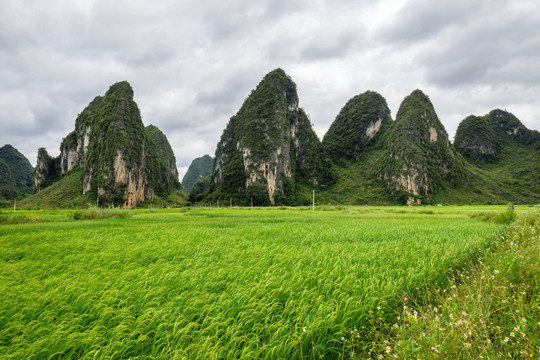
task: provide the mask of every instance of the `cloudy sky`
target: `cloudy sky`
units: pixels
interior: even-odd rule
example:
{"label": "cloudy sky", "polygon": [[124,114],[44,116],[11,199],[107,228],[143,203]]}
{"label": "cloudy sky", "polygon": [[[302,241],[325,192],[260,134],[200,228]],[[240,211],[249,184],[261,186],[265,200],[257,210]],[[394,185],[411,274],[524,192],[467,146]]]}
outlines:
{"label": "cloudy sky", "polygon": [[278,67],[283,68],[297,84],[301,106],[309,114],[320,139],[348,98],[368,90],[378,91],[386,98],[394,117],[403,98],[418,87],[429,95],[442,122],[452,139],[459,122],[470,114],[483,115],[495,108],[505,109],[515,115],[529,128],[540,130],[540,21],[540,8],[536,0],[273,0],[229,0],[225,1],[167,0],[140,1],[134,0],[0,0],[0,146],[9,143],[19,149],[35,165],[37,149],[43,146],[53,155],[58,155],[61,139],[73,129],[76,116],[97,95],[103,95],[111,84],[125,79],[132,84],[145,125],[154,124],[166,134],[174,150],[181,178],[193,158],[214,153],[216,144],[227,122],[266,73]]}

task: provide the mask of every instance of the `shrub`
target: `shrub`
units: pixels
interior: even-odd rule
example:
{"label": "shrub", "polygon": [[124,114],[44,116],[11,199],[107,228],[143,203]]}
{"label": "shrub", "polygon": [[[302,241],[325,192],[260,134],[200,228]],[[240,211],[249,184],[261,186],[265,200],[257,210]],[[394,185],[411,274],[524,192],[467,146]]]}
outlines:
{"label": "shrub", "polygon": [[495,215],[494,220],[495,223],[502,224],[506,225],[509,224],[515,220],[517,215],[516,214],[514,210],[515,209],[509,209],[507,210],[499,213]]}
{"label": "shrub", "polygon": [[81,210],[76,210],[72,215],[74,220],[82,220],[86,218],[85,213]]}

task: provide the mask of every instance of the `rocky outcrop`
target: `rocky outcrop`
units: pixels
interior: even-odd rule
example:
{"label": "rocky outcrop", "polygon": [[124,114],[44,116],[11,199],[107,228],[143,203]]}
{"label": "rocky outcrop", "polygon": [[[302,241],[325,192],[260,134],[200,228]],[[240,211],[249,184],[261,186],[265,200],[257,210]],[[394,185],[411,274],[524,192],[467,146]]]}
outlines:
{"label": "rocky outcrop", "polygon": [[238,113],[231,118],[217,146],[210,190],[214,197],[234,198],[238,202],[246,203],[253,199],[258,204],[290,203],[294,201],[296,182],[305,182],[313,186],[319,184],[325,173],[324,167],[321,163],[322,150],[320,142],[313,130],[306,114],[300,109],[295,83],[280,69],[276,69],[264,77],[257,87],[245,101]]}
{"label": "rocky outcrop", "polygon": [[58,179],[60,173],[59,166],[59,158],[52,158],[48,153],[45,148],[39,148],[37,158],[34,177],[34,191],[38,193],[41,189],[50,185],[56,180]]}
{"label": "rocky outcrop", "polygon": [[[61,149],[69,160],[69,152],[76,151],[77,157],[73,163],[81,166],[84,170],[82,189],[83,193],[93,191],[99,196],[102,203],[132,207],[138,202],[152,195],[151,187],[147,187],[147,180],[145,170],[145,131],[137,104],[133,100],[133,91],[129,83],[124,81],[111,86],[104,96],[95,98],[77,119],[74,133],[64,139]],[[61,170],[70,171],[67,166]]]}
{"label": "rocky outcrop", "polygon": [[[212,157],[208,155],[204,155],[204,156],[194,159],[190,165],[187,171],[182,180],[182,184],[184,188],[188,194],[190,193],[192,188],[197,180],[205,178],[212,173],[214,161]],[[200,188],[198,191],[200,192]]]}
{"label": "rocky outcrop", "polygon": [[133,91],[129,83],[124,81],[112,85],[103,97],[97,96],[76,119],[74,131],[64,138],[61,144],[59,158],[52,159],[43,148],[39,150],[36,172],[36,187],[47,185],[54,176],[62,176],[73,170],[82,169],[81,193],[93,192],[100,200],[102,204],[131,207],[148,198],[152,199],[155,193],[165,194],[175,189],[180,188],[174,155],[165,135],[155,126],[144,127],[138,107],[133,98]]}
{"label": "rocky outcrop", "polygon": [[389,129],[384,146],[386,154],[382,170],[383,178],[396,199],[409,205],[430,202],[434,194],[449,186],[457,186],[463,181],[465,169],[461,160],[456,154],[447,134],[434,109],[428,97],[419,90],[415,90],[407,97],[403,101],[397,114],[396,120]]}
{"label": "rocky outcrop", "polygon": [[385,99],[378,93],[371,91],[367,91],[350,99],[341,110],[325,135],[322,142],[327,152],[335,162],[340,162],[345,159],[356,161],[360,158],[368,146],[376,142],[389,127],[392,123],[390,112]]}

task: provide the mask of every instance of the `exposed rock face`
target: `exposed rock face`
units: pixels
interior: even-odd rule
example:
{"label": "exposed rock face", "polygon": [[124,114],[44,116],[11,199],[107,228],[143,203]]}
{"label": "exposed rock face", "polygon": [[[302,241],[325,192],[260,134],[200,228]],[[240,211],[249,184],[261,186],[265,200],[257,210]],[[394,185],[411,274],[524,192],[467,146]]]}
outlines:
{"label": "exposed rock face", "polygon": [[295,183],[299,181],[314,185],[318,184],[324,176],[321,145],[306,114],[298,107],[298,97],[295,84],[280,68],[268,74],[246,100],[236,115],[231,118],[217,146],[210,191],[217,197],[233,198],[244,203],[248,202],[252,197],[257,204],[273,203],[287,203],[293,201]]}
{"label": "exposed rock face", "polygon": [[193,186],[197,180],[202,179],[206,177],[212,173],[214,159],[208,155],[204,155],[204,156],[194,159],[190,165],[185,175],[182,180],[182,184],[187,193],[190,193]]}
{"label": "exposed rock face", "polygon": [[[77,141],[67,149],[80,149],[81,161],[85,160],[83,182],[83,193],[91,190],[96,192],[105,203],[112,204],[119,204],[123,201],[123,207],[132,207],[138,202],[144,200],[146,194],[150,195],[144,170],[145,164],[145,132],[137,104],[133,100],[133,91],[128,82],[120,82],[111,86],[103,98],[96,98],[87,108],[88,112],[80,115],[76,122]],[[85,137],[90,126],[87,146],[85,146]]]}
{"label": "exposed rock face", "polygon": [[32,167],[28,159],[16,149],[12,146],[8,144],[0,148],[0,157],[6,164],[13,178],[15,189],[18,196],[22,197],[32,193],[34,172]]}
{"label": "exposed rock face", "polygon": [[502,110],[497,109],[482,117],[471,115],[464,119],[459,125],[457,129],[454,143],[456,150],[462,154],[466,159],[475,163],[493,163],[498,159],[503,146],[509,142],[516,142],[525,145],[529,145],[540,141],[540,137],[539,133],[528,129],[512,114]]}
{"label": "exposed rock face", "polygon": [[83,169],[81,189],[82,193],[93,191],[100,199],[100,203],[133,207],[140,201],[153,197],[155,192],[166,193],[180,186],[173,152],[164,134],[154,126],[144,127],[137,104],[133,100],[133,90],[126,81],[113,84],[103,97],[97,96],[76,119],[74,131],[64,138],[60,147],[60,156],[52,160],[44,150],[40,149],[36,171],[36,187],[46,184],[52,176],[61,176],[75,169]]}
{"label": "exposed rock face", "polygon": [[85,165],[88,152],[88,147],[90,143],[90,135],[92,127],[95,126],[96,114],[103,97],[97,96],[78,116],[75,123],[75,130],[66,136],[63,140],[60,147],[60,174],[63,175],[75,168],[84,167]]}
{"label": "exposed rock face", "polygon": [[410,205],[425,202],[429,202],[434,194],[442,189],[448,184],[457,184],[461,183],[465,171],[460,159],[456,156],[447,134],[436,114],[432,104],[427,96],[419,90],[415,90],[407,97],[402,102],[395,121],[389,130],[385,146],[387,154],[383,169],[383,176],[388,186],[398,199]]}
{"label": "exposed rock face", "polygon": [[34,180],[34,191],[39,192],[43,188],[51,184],[58,178],[59,174],[59,158],[52,158],[47,152],[45,148],[39,148],[38,153],[35,171]]}
{"label": "exposed rock face", "polygon": [[371,91],[367,91],[350,99],[341,110],[325,135],[322,142],[326,150],[330,155],[334,161],[340,162],[343,158],[355,161],[361,157],[367,146],[375,142],[389,127],[392,123],[390,112],[385,99],[378,93]]}

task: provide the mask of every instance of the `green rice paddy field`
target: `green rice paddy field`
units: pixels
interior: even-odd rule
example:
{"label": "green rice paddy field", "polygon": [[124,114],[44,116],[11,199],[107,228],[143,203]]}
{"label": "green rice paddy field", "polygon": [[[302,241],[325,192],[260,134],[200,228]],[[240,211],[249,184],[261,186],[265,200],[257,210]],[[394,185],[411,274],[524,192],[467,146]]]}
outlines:
{"label": "green rice paddy field", "polygon": [[129,217],[74,221],[69,211],[25,211],[20,213],[41,222],[0,225],[0,359],[58,359],[71,358],[94,359],[132,358],[137,359],[220,359],[242,358],[297,359],[341,358],[344,347],[343,338],[353,330],[367,332],[377,307],[397,308],[403,293],[420,295],[424,288],[444,283],[452,269],[460,268],[487,248],[503,230],[503,226],[471,217],[475,213],[504,211],[505,207],[438,207],[423,208],[381,207],[339,207],[313,212],[309,209],[215,209],[133,210]]}

